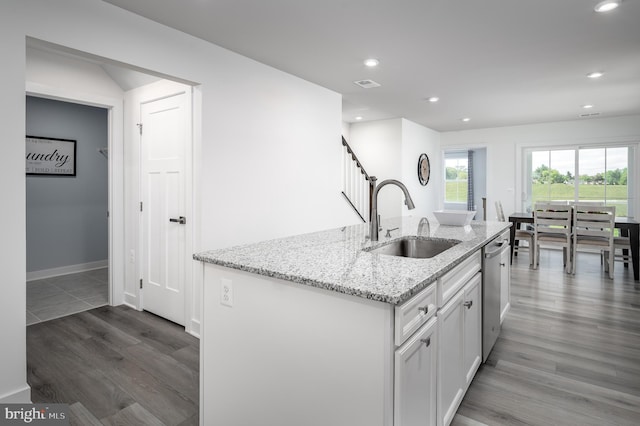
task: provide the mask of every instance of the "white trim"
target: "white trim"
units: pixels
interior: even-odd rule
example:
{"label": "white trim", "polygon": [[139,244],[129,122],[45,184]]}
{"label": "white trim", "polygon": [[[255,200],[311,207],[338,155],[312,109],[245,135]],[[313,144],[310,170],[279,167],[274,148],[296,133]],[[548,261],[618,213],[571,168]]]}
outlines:
{"label": "white trim", "polygon": [[185,331],[195,337],[200,338],[201,334],[201,325],[200,321],[192,318],[187,324],[186,330]]}
{"label": "white trim", "polygon": [[27,95],[36,96],[76,103],[107,108],[108,112],[108,147],[109,151],[108,164],[108,228],[109,304],[118,305],[123,303],[124,295],[124,269],[125,257],[124,224],[124,155],[123,122],[124,114],[123,109],[124,99],[111,98],[68,89],[59,87],[55,87],[29,81],[25,81],[25,87]]}
{"label": "white trim", "polygon": [[[574,150],[576,158],[575,165],[577,174],[579,177],[579,151],[583,149],[627,147],[632,149],[632,154],[628,158],[628,196],[627,200],[632,219],[640,213],[640,196],[635,196],[639,193],[634,182],[638,182],[640,174],[640,143],[638,137],[615,137],[611,138],[603,137],[584,140],[578,139],[572,142],[554,145],[550,142],[545,142],[538,145],[534,144],[517,143],[515,151],[515,164],[521,164],[521,170],[518,177],[518,172],[514,175],[516,186],[516,198],[515,202],[516,210],[524,211],[524,203],[528,200],[529,194],[525,197],[525,189],[528,189],[528,182],[531,178],[531,164],[529,164],[530,157],[529,153],[536,151]],[[574,197],[578,198],[578,185],[575,185]]]}
{"label": "white trim", "polygon": [[85,263],[81,264],[71,265],[43,270],[28,272],[26,274],[26,280],[27,282],[35,280],[70,274],[105,268],[109,265],[108,259]]}
{"label": "white trim", "polygon": [[187,267],[190,271],[190,283],[188,303],[185,312],[187,316],[186,327],[187,332],[199,338],[201,334],[202,300],[203,267],[202,262],[193,260],[192,254],[201,251],[201,219],[199,213],[201,209],[201,189],[199,184],[201,176],[201,170],[198,159],[202,158],[202,136],[201,132],[202,126],[202,86],[193,86],[191,92],[192,105],[191,110],[192,128],[191,173],[191,223],[191,251],[187,248]]}
{"label": "white trim", "polygon": [[136,310],[140,310],[137,305],[137,296],[128,292],[124,292],[124,297],[123,304],[131,308]]}
{"label": "white trim", "polygon": [[0,404],[23,403],[31,403],[31,389],[29,385],[25,385],[23,388],[13,391],[15,392],[5,394],[0,396]]}

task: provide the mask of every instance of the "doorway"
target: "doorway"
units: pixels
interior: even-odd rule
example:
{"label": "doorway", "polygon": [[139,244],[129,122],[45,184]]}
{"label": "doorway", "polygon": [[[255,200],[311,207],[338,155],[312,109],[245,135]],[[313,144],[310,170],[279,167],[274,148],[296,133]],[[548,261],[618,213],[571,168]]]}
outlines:
{"label": "doorway", "polygon": [[[116,306],[124,304],[139,310],[145,309],[143,298],[144,292],[139,283],[144,277],[142,263],[144,255],[142,248],[140,204],[142,200],[140,170],[139,122],[140,102],[165,97],[156,93],[159,87],[180,86],[182,91],[189,95],[187,102],[189,109],[193,109],[193,92],[199,109],[202,100],[189,82],[177,83],[160,76],[128,68],[121,64],[37,40],[27,39],[27,63],[26,86],[28,95],[91,105],[108,109],[109,130],[108,163],[109,175],[108,208],[109,236],[109,304]],[[192,291],[193,263],[189,255],[194,252],[194,241],[191,236],[198,225],[193,209],[193,199],[190,195],[193,191],[194,170],[190,167],[193,161],[192,151],[194,119],[190,117],[186,120],[189,132],[188,152],[185,157],[189,165],[185,170],[186,183],[185,190],[189,196],[185,202],[185,212],[178,214],[189,218],[184,227],[188,236],[184,243],[184,256],[181,260],[184,277],[183,319],[179,322],[184,325],[187,332],[195,335],[199,334],[198,306]]]}
{"label": "doorway", "polygon": [[108,130],[108,109],[31,96],[26,97],[27,167],[26,185],[27,237],[27,325],[64,316],[105,305],[109,302],[108,257],[108,166],[107,162]]}
{"label": "doorway", "polygon": [[444,208],[452,210],[463,210],[476,211],[475,220],[487,220],[485,203],[487,195],[487,148],[474,148],[472,149],[453,149],[444,151],[444,167],[445,172],[444,181]]}

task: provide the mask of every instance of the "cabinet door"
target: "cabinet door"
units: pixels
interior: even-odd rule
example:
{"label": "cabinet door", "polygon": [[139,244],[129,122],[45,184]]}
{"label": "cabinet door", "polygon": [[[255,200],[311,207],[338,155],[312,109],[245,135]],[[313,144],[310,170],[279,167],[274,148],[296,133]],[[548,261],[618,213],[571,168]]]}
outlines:
{"label": "cabinet door", "polygon": [[500,317],[500,323],[502,324],[506,315],[509,310],[510,306],[510,251],[509,246],[502,251],[500,263],[501,271]]}
{"label": "cabinet door", "polygon": [[437,318],[434,317],[420,329],[402,346],[395,353],[394,426],[436,426],[436,368],[438,337]]}
{"label": "cabinet door", "polygon": [[438,426],[449,426],[463,397],[464,375],[463,367],[464,331],[464,291],[460,290],[437,314],[440,331],[438,349],[438,396],[437,400],[438,406]]}
{"label": "cabinet door", "polygon": [[465,374],[464,391],[468,388],[482,360],[482,276],[479,272],[464,288],[464,357],[464,370]]}

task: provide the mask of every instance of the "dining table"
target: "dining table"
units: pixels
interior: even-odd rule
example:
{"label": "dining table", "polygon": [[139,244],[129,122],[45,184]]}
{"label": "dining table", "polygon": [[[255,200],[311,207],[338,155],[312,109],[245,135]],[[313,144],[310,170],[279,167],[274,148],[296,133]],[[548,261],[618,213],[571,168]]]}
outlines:
{"label": "dining table", "polygon": [[[619,229],[622,236],[629,236],[633,270],[634,280],[639,282],[640,278],[639,258],[640,256],[640,222],[631,218],[625,217],[615,217],[615,227]],[[520,229],[521,224],[534,223],[533,212],[515,212],[508,217],[512,225],[510,229],[511,261],[513,260],[516,229]]]}

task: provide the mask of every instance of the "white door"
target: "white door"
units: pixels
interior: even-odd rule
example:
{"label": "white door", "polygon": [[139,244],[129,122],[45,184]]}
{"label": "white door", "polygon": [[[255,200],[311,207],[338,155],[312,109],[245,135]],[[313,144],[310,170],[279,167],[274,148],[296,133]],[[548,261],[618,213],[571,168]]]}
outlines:
{"label": "white door", "polygon": [[186,241],[188,229],[186,224],[189,219],[186,215],[187,204],[186,175],[188,154],[190,150],[190,106],[187,93],[181,93],[161,99],[141,104],[141,190],[143,202],[142,206],[142,273],[143,277],[142,304],[144,309],[182,325],[185,325],[185,275]]}

